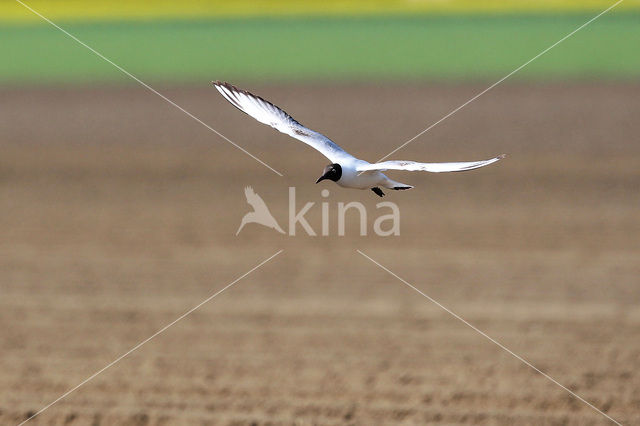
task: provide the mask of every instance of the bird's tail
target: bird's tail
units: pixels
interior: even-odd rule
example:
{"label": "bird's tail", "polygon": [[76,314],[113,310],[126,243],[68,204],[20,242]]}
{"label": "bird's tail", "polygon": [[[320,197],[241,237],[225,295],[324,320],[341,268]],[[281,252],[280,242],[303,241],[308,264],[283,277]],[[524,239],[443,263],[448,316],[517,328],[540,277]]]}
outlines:
{"label": "bird's tail", "polygon": [[394,181],[390,179],[387,179],[387,180],[383,185],[385,188],[395,190],[406,190],[414,188],[412,187],[414,186]]}

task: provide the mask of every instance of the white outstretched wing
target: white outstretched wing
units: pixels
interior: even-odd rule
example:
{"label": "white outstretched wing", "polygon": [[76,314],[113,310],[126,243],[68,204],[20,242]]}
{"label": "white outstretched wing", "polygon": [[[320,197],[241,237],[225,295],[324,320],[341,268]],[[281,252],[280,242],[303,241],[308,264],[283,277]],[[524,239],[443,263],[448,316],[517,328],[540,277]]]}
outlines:
{"label": "white outstretched wing", "polygon": [[361,172],[370,171],[398,170],[413,171],[424,171],[437,173],[442,172],[458,172],[471,170],[486,166],[502,159],[506,156],[503,154],[499,156],[488,160],[469,162],[430,163],[422,163],[411,161],[387,161],[379,163],[362,165],[357,167],[357,171]]}
{"label": "white outstretched wing", "polygon": [[276,129],[281,132],[301,141],[317,150],[334,163],[337,163],[341,159],[353,157],[324,135],[307,128],[299,123],[283,110],[260,97],[225,82],[216,81],[212,83],[220,93],[234,106],[255,119]]}

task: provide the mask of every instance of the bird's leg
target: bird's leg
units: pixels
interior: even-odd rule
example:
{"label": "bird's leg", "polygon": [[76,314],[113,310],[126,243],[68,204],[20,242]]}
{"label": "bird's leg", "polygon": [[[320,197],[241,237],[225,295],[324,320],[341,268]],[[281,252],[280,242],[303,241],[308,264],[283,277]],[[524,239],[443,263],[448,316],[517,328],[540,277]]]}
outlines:
{"label": "bird's leg", "polygon": [[370,189],[374,192],[374,193],[380,197],[383,197],[385,195],[382,190],[378,187],[374,187]]}

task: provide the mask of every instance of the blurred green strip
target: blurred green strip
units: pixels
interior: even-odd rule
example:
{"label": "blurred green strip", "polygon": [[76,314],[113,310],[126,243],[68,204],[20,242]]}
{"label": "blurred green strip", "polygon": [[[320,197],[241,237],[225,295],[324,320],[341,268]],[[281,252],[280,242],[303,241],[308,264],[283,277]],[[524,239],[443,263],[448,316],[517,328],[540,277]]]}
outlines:
{"label": "blurred green strip", "polygon": [[[271,18],[230,20],[78,23],[62,24],[64,28],[143,80],[166,83],[206,83],[212,79],[266,81],[310,81],[409,80],[476,80],[493,79],[506,74],[588,20],[592,15],[539,15],[415,17],[321,18]],[[61,84],[130,83],[130,79],[53,27],[46,25],[0,26],[0,84]],[[626,13],[604,16],[519,72],[514,78],[527,79],[634,79],[640,76],[640,14]]]}

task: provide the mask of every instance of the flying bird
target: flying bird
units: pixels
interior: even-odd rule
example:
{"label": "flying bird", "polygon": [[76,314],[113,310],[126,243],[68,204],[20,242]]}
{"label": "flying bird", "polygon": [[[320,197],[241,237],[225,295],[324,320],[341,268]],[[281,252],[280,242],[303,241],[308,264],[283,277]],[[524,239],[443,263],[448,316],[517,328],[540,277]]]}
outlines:
{"label": "flying bird", "polygon": [[486,160],[468,162],[424,163],[412,161],[386,161],[378,163],[372,163],[356,158],[325,136],[302,125],[287,113],[267,100],[225,82],[216,81],[212,84],[232,105],[260,122],[268,125],[314,148],[329,159],[332,163],[326,166],[316,183],[325,180],[331,180],[343,187],[361,189],[370,189],[380,197],[385,196],[381,188],[396,190],[408,190],[414,186],[390,180],[382,171],[391,170],[438,172],[458,172],[471,170],[486,166],[504,158],[505,154]]}
{"label": "flying bird", "polygon": [[249,186],[245,188],[245,196],[248,204],[253,207],[254,211],[248,213],[243,217],[239,228],[236,233],[237,236],[244,226],[249,223],[257,223],[273,229],[284,235],[284,232],[270,212],[267,206],[261,197]]}

